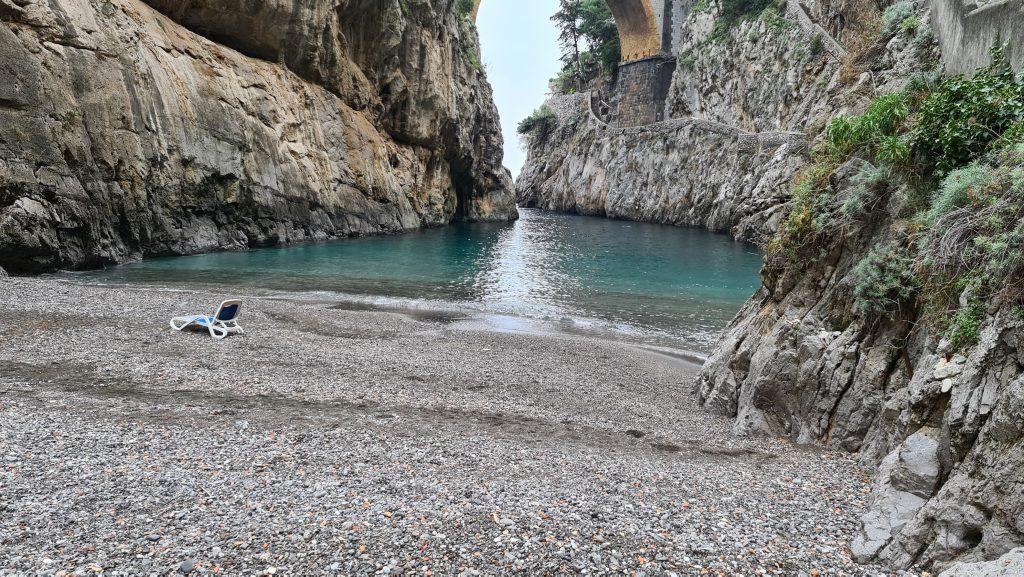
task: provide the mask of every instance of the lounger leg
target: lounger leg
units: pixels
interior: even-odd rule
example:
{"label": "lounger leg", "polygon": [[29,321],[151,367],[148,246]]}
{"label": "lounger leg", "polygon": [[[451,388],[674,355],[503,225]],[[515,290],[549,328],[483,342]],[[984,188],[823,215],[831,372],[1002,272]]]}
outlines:
{"label": "lounger leg", "polygon": [[214,322],[209,325],[209,331],[212,337],[216,339],[221,340],[228,336],[228,330],[218,322]]}

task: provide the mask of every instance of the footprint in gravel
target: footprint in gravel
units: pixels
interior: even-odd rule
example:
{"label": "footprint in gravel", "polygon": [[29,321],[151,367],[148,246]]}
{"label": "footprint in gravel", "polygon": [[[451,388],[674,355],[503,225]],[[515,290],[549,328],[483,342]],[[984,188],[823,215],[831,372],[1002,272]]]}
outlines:
{"label": "footprint in gravel", "polygon": [[676,453],[681,452],[682,448],[677,445],[669,443],[652,443],[651,446],[654,450],[663,452],[672,453]]}
{"label": "footprint in gravel", "polygon": [[645,432],[634,429],[629,429],[625,431],[625,434],[631,437],[638,439],[642,438],[646,436]]}

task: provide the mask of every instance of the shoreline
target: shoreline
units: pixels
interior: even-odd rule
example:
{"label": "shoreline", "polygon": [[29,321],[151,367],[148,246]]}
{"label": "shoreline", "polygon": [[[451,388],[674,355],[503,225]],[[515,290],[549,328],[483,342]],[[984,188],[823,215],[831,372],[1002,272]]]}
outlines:
{"label": "shoreline", "polygon": [[682,337],[655,329],[593,317],[567,315],[560,319],[530,316],[486,310],[482,303],[425,299],[397,296],[339,292],[330,290],[316,291],[303,290],[289,291],[276,288],[257,289],[246,287],[230,292],[225,292],[225,286],[215,283],[203,284],[197,288],[141,282],[106,282],[96,279],[77,280],[72,276],[78,271],[63,271],[35,277],[12,277],[26,279],[35,279],[103,289],[182,293],[206,292],[241,298],[294,303],[299,305],[318,304],[331,305],[339,310],[402,315],[414,320],[436,320],[459,328],[496,332],[507,332],[537,336],[565,336],[623,345],[681,360],[700,367],[708,358],[710,351],[679,347],[672,342]]}
{"label": "shoreline", "polygon": [[769,438],[734,438],[729,420],[699,410],[690,384],[698,365],[660,352],[570,334],[542,335],[486,330],[437,316],[340,309],[324,303],[256,298],[245,300],[241,320],[247,334],[217,342],[202,334],[179,334],[165,327],[169,316],[204,312],[221,299],[208,291],[161,291],[139,287],[98,287],[50,279],[0,278],[0,289],[10,295],[0,307],[0,460],[6,464],[0,483],[7,500],[0,524],[0,567],[13,575],[68,574],[98,566],[110,575],[164,574],[195,566],[228,574],[359,575],[430,570],[439,575],[587,571],[600,574],[633,571],[686,575],[706,571],[820,570],[822,575],[877,575],[879,569],[852,564],[848,552],[869,481],[850,456]]}

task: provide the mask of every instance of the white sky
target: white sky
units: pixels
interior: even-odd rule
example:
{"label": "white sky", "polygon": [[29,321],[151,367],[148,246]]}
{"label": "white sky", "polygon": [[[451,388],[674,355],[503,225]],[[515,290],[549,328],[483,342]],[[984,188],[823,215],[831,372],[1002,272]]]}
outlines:
{"label": "white sky", "polygon": [[482,60],[495,93],[495,100],[500,113],[505,145],[504,163],[512,172],[514,178],[518,176],[526,157],[516,130],[517,124],[545,101],[549,79],[555,76],[560,68],[556,28],[549,18],[557,9],[557,0],[483,0],[477,22],[482,45]]}

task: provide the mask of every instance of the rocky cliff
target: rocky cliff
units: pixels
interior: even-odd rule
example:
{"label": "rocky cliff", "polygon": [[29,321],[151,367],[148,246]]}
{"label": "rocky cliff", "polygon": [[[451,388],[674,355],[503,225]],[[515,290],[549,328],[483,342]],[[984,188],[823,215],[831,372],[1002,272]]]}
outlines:
{"label": "rocky cliff", "polygon": [[[560,112],[550,121],[538,124],[524,139],[530,156],[516,185],[519,204],[559,211],[709,228],[749,240],[766,239],[778,225],[793,177],[807,163],[805,136],[818,134],[833,114],[862,106],[871,91],[898,84],[912,71],[931,61],[931,43],[916,41],[914,31],[889,37],[892,42],[878,46],[880,64],[870,71],[857,55],[849,56],[836,39],[855,38],[863,32],[855,26],[841,26],[829,31],[814,23],[803,6],[796,2],[762,3],[743,16],[724,22],[718,2],[677,3],[674,34],[678,63],[664,104],[666,120],[640,127],[618,128],[614,116],[604,119],[598,106],[584,99],[573,114],[566,113],[565,97],[555,96],[548,106]],[[844,9],[851,20],[858,2],[840,9],[812,3],[813,13],[823,21],[840,20]]]}
{"label": "rocky cliff", "polygon": [[[896,90],[882,90],[862,115],[837,117],[815,148],[813,164],[802,173],[778,231],[767,245],[762,288],[744,307],[705,366],[696,386],[706,408],[736,418],[735,432],[776,434],[858,453],[865,465],[877,472],[868,512],[852,548],[855,559],[902,567],[948,568],[949,574],[992,575],[1015,560],[1024,541],[1024,228],[1020,226],[1024,179],[1024,80],[997,59],[997,64],[969,79],[922,75]],[[983,563],[1005,556],[1005,562]]]}
{"label": "rocky cliff", "polygon": [[[951,560],[988,561],[1024,544],[1024,264],[1024,228],[1020,227],[1024,174],[1024,145],[1017,144],[949,174],[935,190],[917,183],[868,155],[858,155],[836,167],[809,204],[798,202],[769,251],[761,289],[735,319],[698,379],[699,393],[707,409],[736,417],[735,432],[777,434],[859,453],[865,465],[878,470],[870,508],[852,551],[859,561],[880,561],[899,566],[943,566]],[[818,222],[800,232],[812,235],[796,242],[793,227],[806,218]]]}
{"label": "rocky cliff", "polygon": [[98,266],[154,255],[181,254],[355,235],[385,233],[466,220],[512,219],[516,214],[510,178],[501,165],[502,143],[489,85],[479,64],[479,49],[473,25],[447,0],[194,0],[185,2],[158,0],[0,0],[0,265],[13,273]]}

